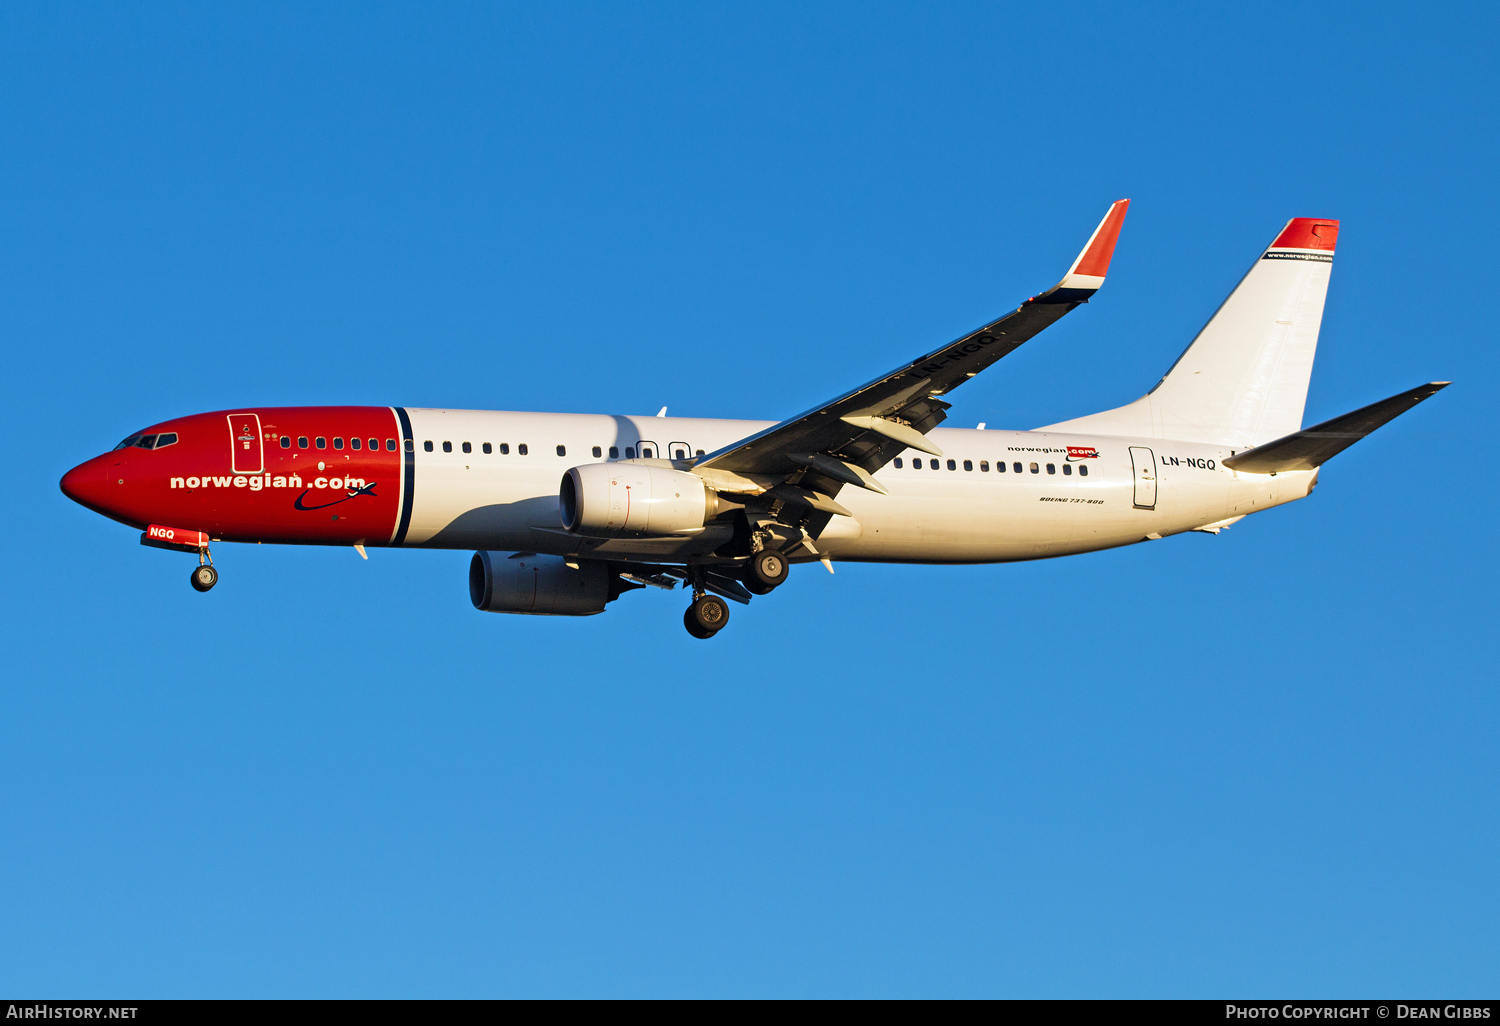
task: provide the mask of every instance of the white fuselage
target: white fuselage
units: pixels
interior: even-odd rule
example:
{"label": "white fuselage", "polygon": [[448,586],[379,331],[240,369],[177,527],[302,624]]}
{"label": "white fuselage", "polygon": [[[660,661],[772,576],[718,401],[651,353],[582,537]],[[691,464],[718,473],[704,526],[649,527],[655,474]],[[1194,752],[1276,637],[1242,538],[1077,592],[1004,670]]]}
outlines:
{"label": "white fuselage", "polygon": [[[836,560],[923,563],[984,563],[1046,558],[1114,547],[1215,525],[1307,495],[1315,483],[1316,471],[1254,476],[1225,469],[1222,463],[1235,449],[1193,442],[1025,431],[937,428],[926,437],[945,453],[934,471],[931,456],[910,450],[874,475],[890,494],[845,486],[837,497],[853,518],[835,516],[818,538],[817,551]],[[609,461],[612,446],[623,460],[630,450],[640,458],[670,459],[713,452],[770,426],[771,421],[553,414],[408,408],[415,441],[413,509],[405,544],[425,547],[506,550],[663,562],[705,555],[726,539],[713,531],[691,538],[624,538],[588,543],[585,550],[561,528],[558,498],[560,479],[571,466]]]}

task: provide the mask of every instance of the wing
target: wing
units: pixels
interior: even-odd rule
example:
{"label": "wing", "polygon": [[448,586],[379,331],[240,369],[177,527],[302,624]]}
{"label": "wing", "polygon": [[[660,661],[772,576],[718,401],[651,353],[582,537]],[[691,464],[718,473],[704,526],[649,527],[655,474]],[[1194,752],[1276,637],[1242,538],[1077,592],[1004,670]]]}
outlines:
{"label": "wing", "polygon": [[693,469],[710,477],[716,471],[737,475],[784,475],[801,470],[814,470],[820,477],[881,490],[869,475],[907,448],[943,455],[923,436],[945,418],[949,404],[939,398],[1015,349],[1091,297],[1103,282],[1130,200],[1115,201],[1062,281],[1047,291],[1026,301],[1018,308],[952,342],[827,403],[739,441],[698,460]]}
{"label": "wing", "polygon": [[1248,473],[1265,474],[1314,469],[1396,417],[1406,412],[1447,386],[1451,382],[1430,382],[1337,418],[1324,422],[1222,460],[1223,466]]}

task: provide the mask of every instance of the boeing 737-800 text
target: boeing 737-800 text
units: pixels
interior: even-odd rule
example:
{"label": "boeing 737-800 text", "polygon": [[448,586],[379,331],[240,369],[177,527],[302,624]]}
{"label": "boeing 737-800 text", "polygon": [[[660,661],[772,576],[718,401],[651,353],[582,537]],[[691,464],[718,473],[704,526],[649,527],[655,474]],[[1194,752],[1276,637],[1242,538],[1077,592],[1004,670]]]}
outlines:
{"label": "boeing 737-800 text", "polygon": [[141,543],[197,554],[191,585],[206,592],[218,581],[209,545],[221,541],[333,545],[472,549],[469,592],[478,610],[547,615],[594,615],[626,591],[647,586],[692,588],[684,624],[696,638],[712,637],[729,619],[725,598],[745,603],[782,585],[794,563],[849,561],[937,563],[1005,562],[1077,554],[1193,531],[1217,532],[1247,515],[1309,495],[1324,461],[1446,386],[1434,381],[1305,430],[1302,417],[1338,232],[1338,221],[1299,217],[1288,222],[1169,371],[1148,394],[1124,407],[1028,431],[942,429],[952,391],[1091,298],[1103,282],[1129,202],[1115,202],[1061,282],[994,321],[816,408],[781,422],[374,407],[251,408],[190,415],[155,424],[65,474],[60,486],[74,501],[142,531]]}

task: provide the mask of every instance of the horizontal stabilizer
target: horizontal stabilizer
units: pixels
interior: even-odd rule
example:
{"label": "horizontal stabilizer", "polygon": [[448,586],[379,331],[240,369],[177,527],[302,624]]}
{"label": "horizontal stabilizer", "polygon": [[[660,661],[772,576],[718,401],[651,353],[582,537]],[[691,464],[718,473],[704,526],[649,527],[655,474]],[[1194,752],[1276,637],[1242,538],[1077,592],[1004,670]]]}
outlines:
{"label": "horizontal stabilizer", "polygon": [[1447,386],[1451,382],[1433,382],[1422,385],[1337,418],[1275,440],[1223,460],[1223,465],[1237,471],[1261,474],[1311,470],[1317,467],[1389,421],[1404,413]]}

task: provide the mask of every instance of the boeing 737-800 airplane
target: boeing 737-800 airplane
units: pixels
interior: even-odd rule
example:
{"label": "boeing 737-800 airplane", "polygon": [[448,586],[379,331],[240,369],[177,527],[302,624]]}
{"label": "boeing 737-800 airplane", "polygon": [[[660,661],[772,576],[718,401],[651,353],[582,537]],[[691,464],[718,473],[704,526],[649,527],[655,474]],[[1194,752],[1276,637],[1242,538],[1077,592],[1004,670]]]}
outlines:
{"label": "boeing 737-800 airplane", "polygon": [[744,603],[783,584],[793,563],[848,561],[936,563],[1006,562],[1088,552],[1193,531],[1216,532],[1252,513],[1309,495],[1323,462],[1448,384],[1434,381],[1305,430],[1302,421],[1339,222],[1303,217],[1289,221],[1169,371],[1148,394],[1124,407],[1028,431],[942,429],[952,391],[1094,296],[1105,276],[1129,202],[1115,202],[1060,283],[983,327],[816,408],[780,422],[373,407],[252,408],[192,415],[155,424],[65,474],[60,485],[69,498],[142,531],[141,543],[198,554],[190,583],[205,593],[218,581],[209,543],[223,541],[334,545],[477,549],[469,568],[470,599],[479,610],[544,615],[595,615],[628,589],[688,585],[694,594],[684,622],[694,637],[710,638],[728,622],[727,598]]}

